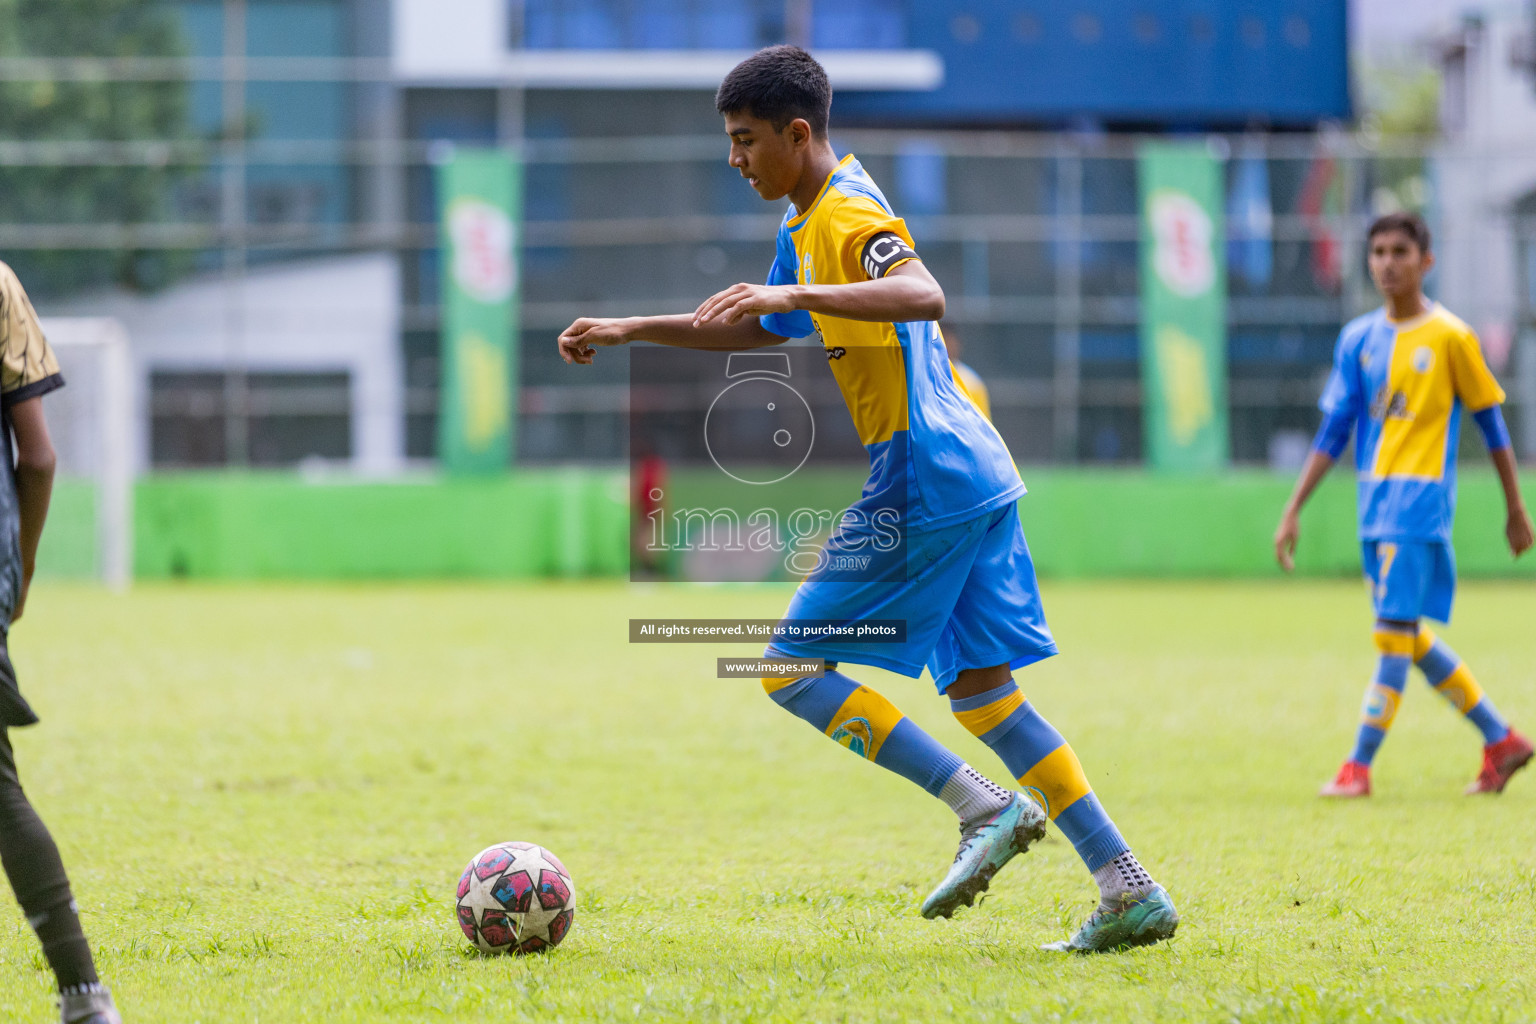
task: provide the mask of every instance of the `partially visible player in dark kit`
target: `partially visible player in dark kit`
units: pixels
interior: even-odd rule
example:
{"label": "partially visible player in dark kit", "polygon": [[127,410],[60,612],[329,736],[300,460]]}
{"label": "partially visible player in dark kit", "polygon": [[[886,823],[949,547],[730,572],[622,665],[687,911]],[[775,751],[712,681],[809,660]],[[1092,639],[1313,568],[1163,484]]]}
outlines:
{"label": "partially visible player in dark kit", "polygon": [[8,648],[10,627],[22,616],[51,496],[55,455],[42,410],[42,396],[64,385],[57,361],[44,336],[27,295],[12,270],[0,262],[0,406],[5,426],[0,432],[0,666],[0,861],[58,982],[62,1024],[122,1024],[109,991],[98,978],[59,851],[21,787],[8,730],[36,723],[38,719],[20,693]]}

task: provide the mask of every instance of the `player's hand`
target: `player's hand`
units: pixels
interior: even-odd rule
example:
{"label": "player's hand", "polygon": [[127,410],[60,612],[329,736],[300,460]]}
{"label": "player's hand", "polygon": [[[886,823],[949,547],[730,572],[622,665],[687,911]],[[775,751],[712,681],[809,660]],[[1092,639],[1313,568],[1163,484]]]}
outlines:
{"label": "player's hand", "polygon": [[625,344],[630,341],[624,320],[616,318],[578,318],[557,338],[560,357],[568,364],[588,365],[592,363],[596,347],[611,347]]}
{"label": "player's hand", "polygon": [[1510,511],[1506,525],[1506,537],[1512,553],[1517,558],[1531,548],[1536,539],[1531,517],[1523,506]]}
{"label": "player's hand", "polygon": [[715,320],[729,326],[734,326],[746,317],[791,312],[796,309],[793,293],[790,287],[739,283],[712,296],[701,304],[695,312],[693,322],[694,328]]}
{"label": "player's hand", "polygon": [[1287,572],[1294,570],[1294,554],[1299,538],[1299,519],[1296,513],[1288,509],[1284,512],[1274,537],[1275,554],[1280,567]]}

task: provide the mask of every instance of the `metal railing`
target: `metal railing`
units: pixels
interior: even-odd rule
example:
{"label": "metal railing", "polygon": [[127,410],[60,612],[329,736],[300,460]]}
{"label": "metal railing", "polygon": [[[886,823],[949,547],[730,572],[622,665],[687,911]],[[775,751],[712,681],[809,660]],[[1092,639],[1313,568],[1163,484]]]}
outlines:
{"label": "metal railing", "polygon": [[[834,132],[835,146],[860,155],[907,221],[949,297],[949,319],[966,338],[966,358],[988,381],[1003,434],[1023,460],[1137,460],[1140,393],[1133,338],[1137,326],[1135,137],[1090,134],[862,130]],[[210,200],[150,222],[80,223],[43,208],[31,220],[0,223],[0,252],[127,250],[189,252],[202,273],[221,276],[230,298],[219,322],[185,325],[223,348],[228,382],[222,414],[230,460],[243,462],[251,406],[239,294],[255,263],[370,251],[397,253],[405,289],[398,301],[405,365],[400,414],[415,424],[412,456],[428,457],[436,401],[433,336],[438,324],[430,169],[438,139],[406,122],[404,97],[382,58],[186,58],[182,59],[0,58],[0,81],[218,82],[225,124],[246,125],[249,83],[325,81],[386,90],[397,116],[364,138],[269,139],[230,129],[217,138],[156,140],[0,139],[0,164],[8,168],[176,168]],[[724,166],[724,138],[710,134],[605,138],[520,137],[530,111],[557,112],[561,97],[517,94],[498,96],[482,136],[516,148],[529,168],[527,218],[523,226],[523,458],[613,459],[622,456],[622,358],[587,373],[570,373],[554,358],[552,334],[576,316],[679,312],[733,280],[763,277],[781,210],[764,207]],[[1237,459],[1262,462],[1274,434],[1309,430],[1330,339],[1341,321],[1373,304],[1360,253],[1366,227],[1382,193],[1407,174],[1445,182],[1445,168],[1494,161],[1526,169],[1536,195],[1536,145],[1475,153],[1443,149],[1431,140],[1387,140],[1337,132],[1212,139],[1238,160],[1264,160],[1274,211],[1264,237],[1275,267],[1268,283],[1234,280],[1229,306],[1230,334],[1253,341],[1233,363],[1229,391]],[[1442,218],[1436,225],[1442,259],[1517,264],[1524,247],[1536,247],[1536,219],[1482,203],[1474,223]],[[1464,288],[1455,310],[1476,327],[1493,325],[1517,338],[1536,337],[1536,285],[1515,272],[1506,295]],[[343,214],[266,220],[252,212],[253,186],[279,188],[287,181],[345,191],[327,207]],[[906,169],[913,153],[943,166],[938,204],[908,202]],[[1511,381],[1533,376],[1533,341],[1516,344],[1496,362]],[[1536,447],[1536,385],[1519,385],[1511,401]],[[1321,279],[1309,266],[1324,244],[1339,253],[1336,278]],[[226,21],[226,49],[243,51],[242,24]],[[1329,180],[1304,209],[1301,195],[1324,166]],[[315,170],[335,171],[339,185],[314,185]],[[1506,253],[1478,250],[1489,231]],[[1253,357],[1281,335],[1271,359]],[[359,412],[338,399],[337,416]]]}

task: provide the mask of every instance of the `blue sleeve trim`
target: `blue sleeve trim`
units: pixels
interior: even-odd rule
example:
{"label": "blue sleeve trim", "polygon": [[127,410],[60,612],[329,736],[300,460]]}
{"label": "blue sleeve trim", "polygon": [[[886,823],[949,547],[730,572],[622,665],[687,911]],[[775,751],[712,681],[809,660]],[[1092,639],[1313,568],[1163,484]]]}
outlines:
{"label": "blue sleeve trim", "polygon": [[814,333],[815,325],[809,313],[801,309],[790,313],[767,314],[760,317],[761,326],[772,334],[787,338],[804,338]]}
{"label": "blue sleeve trim", "polygon": [[1313,449],[1326,455],[1335,460],[1341,455],[1348,443],[1355,424],[1355,416],[1331,412],[1325,414],[1313,443]]}
{"label": "blue sleeve trim", "polygon": [[1473,417],[1482,433],[1489,451],[1497,451],[1511,446],[1511,439],[1499,405],[1495,404],[1487,408],[1473,413]]}

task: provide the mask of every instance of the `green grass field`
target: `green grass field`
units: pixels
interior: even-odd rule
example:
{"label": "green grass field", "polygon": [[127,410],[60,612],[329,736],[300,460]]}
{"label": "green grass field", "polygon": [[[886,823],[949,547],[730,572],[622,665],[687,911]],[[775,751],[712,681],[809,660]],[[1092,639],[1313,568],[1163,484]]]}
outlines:
{"label": "green grass field", "polygon": [[[1323,804],[1312,795],[1346,751],[1372,661],[1367,603],[1358,583],[1046,585],[1047,608],[1065,655],[1020,673],[1023,689],[1074,744],[1099,792],[1145,864],[1171,889],[1185,920],[1175,942],[1122,955],[1067,959],[1035,949],[1073,928],[1097,894],[1059,834],[1004,871],[981,906],[948,922],[924,922],[916,908],[954,854],[955,826],[945,807],[904,781],[851,756],[774,706],[755,683],[714,680],[713,658],[754,649],[626,644],[629,616],[774,616],[786,589],[571,586],[141,587],[125,598],[67,585],[39,586],[11,641],[19,672],[44,724],[12,734],[27,787],[62,845],[100,964],[130,1022],[564,1020],[817,1021],[1272,1020],[1530,1020],[1535,1016],[1536,772],[1520,777],[1501,799],[1460,796],[1479,760],[1477,735],[1416,678],[1376,770],[1377,796],[1365,803]],[[508,838],[538,841],[558,852],[577,879],[579,914],[568,942],[544,958],[487,959],[471,953],[454,925],[452,888],[464,863],[482,847]],[[1528,585],[1465,584],[1449,638],[1514,721],[1536,725],[1536,595]],[[0,1021],[44,1021],[52,1015],[49,977],[18,909],[0,911]],[[1001,765],[953,721],[927,682],[856,670],[979,768],[1003,780]]]}

